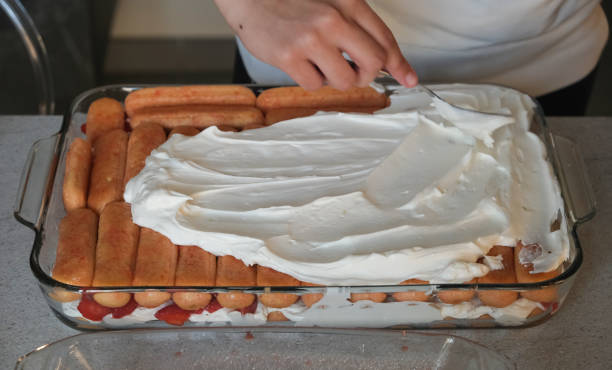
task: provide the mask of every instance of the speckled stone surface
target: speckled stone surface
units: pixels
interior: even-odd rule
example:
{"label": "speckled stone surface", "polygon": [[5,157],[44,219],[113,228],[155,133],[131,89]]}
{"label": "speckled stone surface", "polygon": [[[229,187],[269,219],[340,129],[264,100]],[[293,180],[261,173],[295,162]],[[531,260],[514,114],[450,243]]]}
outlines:
{"label": "speckled stone surface", "polygon": [[[598,205],[596,217],[578,230],[584,253],[584,261],[573,288],[561,310],[549,320],[535,327],[515,329],[441,330],[435,332],[453,334],[474,340],[508,357],[521,369],[609,369],[612,362],[611,337],[612,317],[609,313],[612,306],[612,248],[609,243],[612,238],[612,136],[612,117],[595,117],[565,118],[554,117],[547,119],[553,131],[577,142],[584,156]],[[61,117],[0,116],[0,190],[0,259],[0,369],[13,368],[18,357],[44,344],[79,333],[63,324],[52,314],[43,298],[29,267],[28,259],[34,236],[33,232],[15,220],[12,211],[21,172],[29,149],[35,140],[46,137],[57,131],[61,121]]]}
{"label": "speckled stone surface", "polygon": [[29,256],[34,239],[34,232],[17,222],[13,215],[13,208],[21,174],[29,149],[36,140],[47,137],[58,131],[61,123],[61,117],[23,116],[4,117],[0,117],[0,190],[0,273],[0,369],[12,369],[18,357],[44,344],[78,333],[60,322],[46,305],[36,280],[29,268]]}

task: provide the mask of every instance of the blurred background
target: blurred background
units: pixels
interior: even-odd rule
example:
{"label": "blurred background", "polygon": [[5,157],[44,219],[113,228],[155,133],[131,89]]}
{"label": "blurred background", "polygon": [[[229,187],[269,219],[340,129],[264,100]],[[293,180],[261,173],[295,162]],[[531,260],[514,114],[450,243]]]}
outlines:
{"label": "blurred background", "polygon": [[[233,34],[211,0],[21,0],[44,40],[49,57],[49,64],[54,83],[55,114],[63,114],[76,94],[93,87],[107,84],[158,83],[231,83],[235,76],[234,70],[236,53]],[[0,10],[0,76],[2,83],[0,93],[0,114],[35,114],[39,112],[37,86],[28,52],[18,32],[6,13]],[[612,48],[609,41],[600,63],[593,92],[589,104],[587,115],[612,115]],[[603,1],[603,5],[609,20],[612,13],[610,2]]]}

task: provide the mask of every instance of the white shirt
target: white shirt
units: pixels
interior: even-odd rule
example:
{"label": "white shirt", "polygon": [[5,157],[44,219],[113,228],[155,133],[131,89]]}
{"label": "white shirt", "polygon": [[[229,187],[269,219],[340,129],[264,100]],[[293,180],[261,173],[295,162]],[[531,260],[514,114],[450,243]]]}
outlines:
{"label": "white shirt", "polygon": [[[538,96],[567,86],[586,76],[596,65],[608,37],[608,24],[598,0],[514,0],[510,1],[478,0],[426,0],[418,1],[396,0],[371,0],[370,5],[393,32],[403,53],[416,71],[421,81],[425,83],[448,82],[494,83],[509,86],[534,96]],[[249,75],[255,82],[263,84],[294,84],[290,77],[283,72],[258,60],[250,54],[238,40],[239,49]]]}

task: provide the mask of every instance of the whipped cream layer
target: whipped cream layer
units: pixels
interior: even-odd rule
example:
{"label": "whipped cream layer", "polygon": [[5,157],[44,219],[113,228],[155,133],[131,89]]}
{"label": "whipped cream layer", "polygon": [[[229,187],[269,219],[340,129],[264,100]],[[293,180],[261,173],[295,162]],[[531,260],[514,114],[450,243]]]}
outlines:
{"label": "whipped cream layer", "polygon": [[567,227],[563,218],[558,230],[551,231],[551,226],[564,212],[559,189],[547,160],[544,145],[528,128],[533,112],[533,100],[515,91],[495,86],[441,85],[433,88],[447,101],[482,111],[504,113],[510,116],[476,114],[458,109],[413,89],[400,88],[391,94],[391,106],[374,114],[319,113],[313,116],[280,122],[268,127],[240,132],[223,132],[212,126],[193,137],[174,135],[147,158],[145,168],[127,184],[124,199],[131,204],[134,222],[162,233],[177,245],[196,245],[216,255],[232,255],[248,264],[260,264],[291,275],[303,281],[331,285],[396,284],[406,279],[417,278],[435,283],[464,282],[487,274],[491,264],[476,263],[494,244],[513,246],[519,241],[541,245],[540,253],[530,256],[536,273],[555,269],[568,255]]}

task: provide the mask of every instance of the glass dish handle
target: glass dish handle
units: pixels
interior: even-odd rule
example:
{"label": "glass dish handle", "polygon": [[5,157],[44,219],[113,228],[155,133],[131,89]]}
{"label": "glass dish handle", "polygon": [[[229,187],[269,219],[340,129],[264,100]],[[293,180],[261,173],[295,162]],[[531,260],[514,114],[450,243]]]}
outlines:
{"label": "glass dish handle", "polygon": [[553,143],[556,149],[561,177],[560,181],[569,207],[568,214],[573,224],[576,225],[587,221],[595,215],[596,203],[594,193],[588,176],[586,172],[586,167],[583,157],[578,148],[577,144],[568,138],[557,135],[552,135]]}
{"label": "glass dish handle", "polygon": [[39,100],[38,109],[40,114],[53,114],[55,101],[54,94],[54,86],[52,72],[46,47],[43,39],[34,22],[24,7],[19,0],[0,0],[0,9],[3,9],[15,27],[21,38],[30,59],[34,74],[34,79],[38,86]]}
{"label": "glass dish handle", "polygon": [[60,140],[60,133],[37,141],[31,146],[21,177],[14,209],[14,216],[20,222],[36,231],[40,230],[40,222],[44,205],[50,193],[58,160],[58,147]]}

